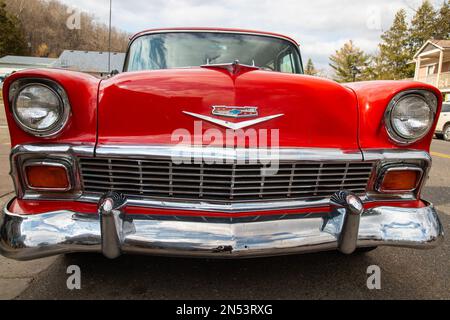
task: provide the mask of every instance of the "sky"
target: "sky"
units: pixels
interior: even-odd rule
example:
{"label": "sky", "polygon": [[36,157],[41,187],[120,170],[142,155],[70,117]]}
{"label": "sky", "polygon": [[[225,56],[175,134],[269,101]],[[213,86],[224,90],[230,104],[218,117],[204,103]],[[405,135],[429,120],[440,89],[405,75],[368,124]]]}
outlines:
{"label": "sky", "polygon": [[[291,37],[300,42],[304,64],[311,57],[317,68],[329,73],[329,56],[350,39],[358,46],[368,53],[375,53],[382,33],[390,27],[396,12],[403,7],[410,16],[423,0],[234,0],[113,0],[113,25],[127,32],[132,33],[152,28],[177,27],[218,27],[241,28],[277,32]],[[68,5],[93,14],[98,21],[107,23],[109,19],[109,0],[59,0]],[[438,7],[444,0],[431,0]]]}

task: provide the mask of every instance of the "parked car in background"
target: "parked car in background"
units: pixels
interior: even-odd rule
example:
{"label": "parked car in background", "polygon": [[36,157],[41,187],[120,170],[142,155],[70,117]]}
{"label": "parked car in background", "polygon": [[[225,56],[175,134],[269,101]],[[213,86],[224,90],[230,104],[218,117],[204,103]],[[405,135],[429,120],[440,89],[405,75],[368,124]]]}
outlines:
{"label": "parked car in background", "polygon": [[334,250],[347,254],[387,246],[429,249],[439,245],[443,238],[443,228],[435,207],[420,197],[432,163],[429,152],[442,104],[442,94],[435,86],[409,81],[380,81],[340,84],[326,79],[304,75],[299,45],[295,40],[279,34],[245,30],[189,28],[144,31],[132,37],[122,73],[103,80],[74,71],[46,69],[20,71],[8,77],[3,92],[12,145],[11,170],[16,192],[0,214],[0,253],[9,258],[27,260],[74,252],[97,252],[114,259],[123,254],[140,254],[221,258],[260,257]]}
{"label": "parked car in background", "polygon": [[450,101],[443,103],[442,111],[438,121],[436,132],[436,136],[439,138],[443,139],[446,141],[450,141]]}
{"label": "parked car in background", "polygon": [[3,83],[6,77],[4,76],[0,76],[0,89],[2,89],[3,85]]}

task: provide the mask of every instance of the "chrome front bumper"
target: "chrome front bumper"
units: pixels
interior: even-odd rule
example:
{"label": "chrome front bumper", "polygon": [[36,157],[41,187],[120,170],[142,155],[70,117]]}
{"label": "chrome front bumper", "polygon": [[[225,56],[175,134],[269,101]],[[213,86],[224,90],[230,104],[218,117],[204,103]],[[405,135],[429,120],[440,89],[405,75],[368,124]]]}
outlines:
{"label": "chrome front bumper", "polygon": [[356,248],[378,246],[393,246],[428,249],[438,246],[443,239],[443,229],[436,211],[432,205],[422,208],[377,207],[365,211],[357,205],[338,199],[331,203],[332,211],[321,214],[302,215],[279,217],[231,219],[164,217],[133,215],[126,214],[126,207],[121,198],[111,199],[103,199],[99,206],[98,214],[84,214],[68,211],[51,212],[32,216],[21,216],[8,211],[7,206],[0,217],[0,253],[9,258],[19,260],[29,260],[67,253],[80,252],[94,252],[101,253],[110,258],[115,258],[122,254],[145,254],[169,256],[223,258],[260,257],[337,250],[351,254]]}

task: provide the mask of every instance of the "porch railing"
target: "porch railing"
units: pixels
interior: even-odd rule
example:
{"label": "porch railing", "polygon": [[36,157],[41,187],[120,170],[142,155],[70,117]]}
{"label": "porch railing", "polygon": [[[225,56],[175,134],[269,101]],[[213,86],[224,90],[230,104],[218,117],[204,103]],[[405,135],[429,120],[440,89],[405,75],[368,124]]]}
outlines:
{"label": "porch railing", "polygon": [[421,77],[420,76],[419,81],[427,83],[435,86],[439,88],[440,89],[446,89],[450,88],[450,72],[443,72],[445,73],[441,73],[439,79],[439,83],[437,83],[437,75],[430,75],[425,77]]}

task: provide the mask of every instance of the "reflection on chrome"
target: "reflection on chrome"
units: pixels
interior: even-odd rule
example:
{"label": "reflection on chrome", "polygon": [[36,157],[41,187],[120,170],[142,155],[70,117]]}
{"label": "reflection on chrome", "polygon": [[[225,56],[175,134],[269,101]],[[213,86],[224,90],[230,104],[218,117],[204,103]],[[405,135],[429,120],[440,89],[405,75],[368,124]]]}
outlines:
{"label": "reflection on chrome", "polygon": [[[432,205],[420,208],[379,207],[365,210],[360,216],[358,210],[351,212],[349,208],[355,199],[346,195],[347,203],[332,204],[333,210],[329,212],[301,215],[244,218],[193,218],[128,215],[121,211],[123,207],[112,205],[110,209],[116,209],[112,223],[101,224],[99,215],[95,213],[89,215],[66,211],[53,212],[30,216],[22,216],[10,213],[5,206],[0,219],[1,227],[0,254],[10,258],[20,260],[28,260],[72,252],[93,252],[102,253],[111,258],[115,258],[122,254],[140,254],[221,258],[257,257],[336,250],[349,254],[357,248],[379,246],[394,246],[420,248],[434,248],[442,242],[444,232],[436,211]],[[354,220],[345,220],[356,216],[360,220],[358,225]]]}

